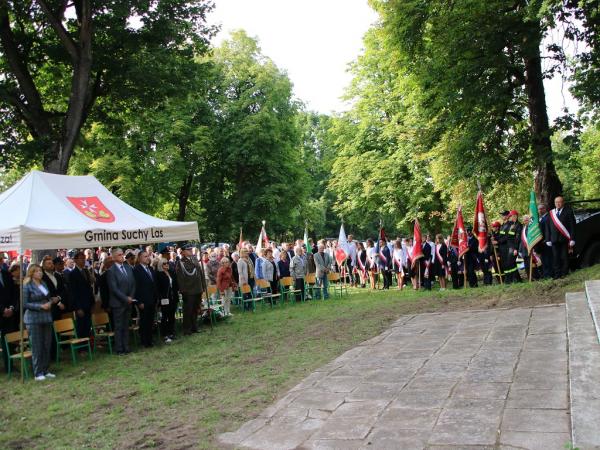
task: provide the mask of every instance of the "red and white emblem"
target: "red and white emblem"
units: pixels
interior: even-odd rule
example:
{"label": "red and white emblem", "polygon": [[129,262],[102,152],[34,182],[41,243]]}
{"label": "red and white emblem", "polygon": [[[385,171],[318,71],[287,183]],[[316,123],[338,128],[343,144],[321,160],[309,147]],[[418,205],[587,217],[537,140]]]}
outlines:
{"label": "red and white emblem", "polygon": [[95,195],[91,197],[66,197],[76,209],[87,217],[98,222],[109,223],[114,222],[115,218],[113,214]]}

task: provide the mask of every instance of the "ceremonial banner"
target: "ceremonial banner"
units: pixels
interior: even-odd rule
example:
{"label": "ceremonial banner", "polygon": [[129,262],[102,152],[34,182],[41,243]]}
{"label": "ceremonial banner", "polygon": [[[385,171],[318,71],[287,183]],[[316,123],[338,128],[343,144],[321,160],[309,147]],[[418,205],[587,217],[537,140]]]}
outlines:
{"label": "ceremonial banner", "polygon": [[344,227],[342,222],[339,234],[337,248],[335,254],[335,258],[340,268],[349,256],[349,252],[347,238]]}
{"label": "ceremonial banner", "polygon": [[256,247],[255,252],[256,250],[256,254],[258,254],[260,250],[265,249],[269,247],[269,242],[267,234],[265,228],[265,221],[263,221],[263,223]]}
{"label": "ceremonial banner", "polygon": [[422,248],[422,238],[421,231],[418,219],[415,219],[414,229],[413,236],[413,247],[411,257],[412,263],[412,267],[414,267],[417,261],[424,256]]}
{"label": "ceremonial banner", "polygon": [[478,246],[480,252],[484,252],[487,246],[488,240],[488,236],[487,223],[483,201],[483,195],[481,191],[479,191],[477,196],[477,200],[474,219],[473,228],[474,233],[478,240],[479,245]]}
{"label": "ceremonial banner", "polygon": [[543,239],[542,232],[539,223],[539,217],[536,200],[535,193],[534,191],[531,191],[530,196],[529,208],[530,218],[531,216],[530,222],[527,228],[527,237],[526,235],[528,251],[531,252],[532,248],[539,242]]}
{"label": "ceremonial banner", "polygon": [[307,255],[312,253],[312,247],[310,244],[308,236],[308,231],[306,226],[305,229],[303,239],[306,246]]}
{"label": "ceremonial banner", "polygon": [[458,249],[459,258],[463,256],[468,250],[468,237],[465,229],[463,216],[462,213],[462,207],[458,207],[457,216],[455,222],[454,228],[452,233],[450,245]]}

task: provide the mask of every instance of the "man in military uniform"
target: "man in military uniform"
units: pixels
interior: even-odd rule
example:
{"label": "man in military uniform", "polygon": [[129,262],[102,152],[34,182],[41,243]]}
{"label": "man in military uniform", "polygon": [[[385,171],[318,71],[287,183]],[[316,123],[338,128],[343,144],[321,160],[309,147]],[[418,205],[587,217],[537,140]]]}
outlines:
{"label": "man in military uniform", "polygon": [[183,322],[182,326],[183,334],[186,335],[199,332],[197,324],[202,295],[206,288],[206,280],[203,269],[197,258],[193,256],[192,246],[188,244],[182,247],[182,256],[176,267],[177,281],[183,300]]}

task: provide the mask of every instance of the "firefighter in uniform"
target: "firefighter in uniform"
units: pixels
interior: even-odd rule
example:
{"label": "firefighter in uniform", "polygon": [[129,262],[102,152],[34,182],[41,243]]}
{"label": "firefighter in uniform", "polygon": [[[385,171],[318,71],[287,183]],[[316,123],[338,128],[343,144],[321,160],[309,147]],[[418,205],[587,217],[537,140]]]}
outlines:
{"label": "firefighter in uniform", "polygon": [[508,285],[514,281],[522,282],[519,272],[516,260],[518,255],[519,243],[522,230],[522,226],[518,220],[518,213],[515,209],[509,212],[509,220],[500,228],[500,241],[499,241],[503,263],[502,270],[505,277],[505,281]]}

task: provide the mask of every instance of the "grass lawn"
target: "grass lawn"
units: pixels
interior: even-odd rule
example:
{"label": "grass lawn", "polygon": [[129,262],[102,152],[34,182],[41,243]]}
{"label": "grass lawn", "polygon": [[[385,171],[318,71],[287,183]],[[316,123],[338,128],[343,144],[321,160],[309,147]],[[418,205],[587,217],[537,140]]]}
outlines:
{"label": "grass lawn", "polygon": [[16,376],[12,381],[0,377],[0,448],[123,448],[156,447],[181,448],[216,448],[215,436],[222,432],[235,430],[241,423],[254,417],[265,407],[315,369],[360,342],[378,334],[401,315],[423,312],[527,306],[564,302],[564,292],[582,290],[584,280],[600,278],[600,266],[577,272],[564,280],[443,292],[381,291],[354,290],[343,298],[263,310],[254,314],[236,313],[234,318],[200,334],[149,350],[139,350],[124,358],[98,353],[93,362],[85,360],[73,367],[67,358],[51,367],[58,379],[40,383],[29,381],[23,385]]}

